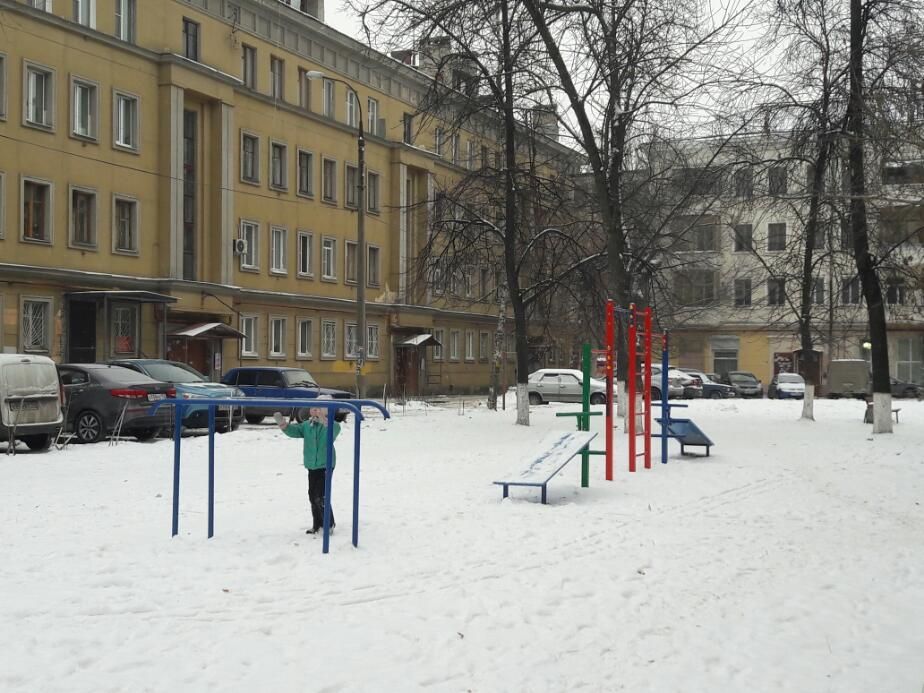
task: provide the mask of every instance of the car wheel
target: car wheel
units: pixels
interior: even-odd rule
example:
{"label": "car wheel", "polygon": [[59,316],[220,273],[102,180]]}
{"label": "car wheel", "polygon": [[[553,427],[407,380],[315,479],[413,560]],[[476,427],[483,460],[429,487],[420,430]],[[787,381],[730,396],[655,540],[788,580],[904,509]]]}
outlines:
{"label": "car wheel", "polygon": [[293,410],[292,414],[297,422],[301,423],[307,420],[310,416],[308,408],[299,408]]}
{"label": "car wheel", "polygon": [[533,392],[534,393],[529,393],[529,400],[530,404],[535,405],[539,405],[543,404],[543,400],[541,396],[537,393]]}
{"label": "car wheel", "polygon": [[254,425],[259,424],[263,421],[265,417],[264,415],[250,414],[246,414],[245,418],[247,422]]}
{"label": "car wheel", "polygon": [[652,387],[654,388],[651,388],[651,399],[654,400],[659,400],[663,397],[662,396],[660,389],[656,388]]}
{"label": "car wheel", "polygon": [[710,394],[710,398],[714,399],[718,399],[722,398],[722,394],[720,390],[715,390]]}
{"label": "car wheel", "polygon": [[160,433],[161,429],[157,427],[145,428],[135,430],[133,433],[137,440],[142,442],[151,440],[157,437]]}
{"label": "car wheel", "polygon": [[105,433],[102,418],[95,411],[87,410],[79,414],[75,420],[75,432],[78,440],[82,443],[95,443],[99,441],[103,438]]}
{"label": "car wheel", "polygon": [[917,396],[916,389],[908,388],[903,391],[901,396],[905,398],[912,398]]}
{"label": "car wheel", "polygon": [[53,440],[53,436],[50,434],[37,434],[33,435],[23,436],[21,439],[31,451],[43,451],[49,448]]}
{"label": "car wheel", "polygon": [[600,405],[606,403],[606,397],[601,393],[593,393],[590,397],[590,404],[595,405]]}

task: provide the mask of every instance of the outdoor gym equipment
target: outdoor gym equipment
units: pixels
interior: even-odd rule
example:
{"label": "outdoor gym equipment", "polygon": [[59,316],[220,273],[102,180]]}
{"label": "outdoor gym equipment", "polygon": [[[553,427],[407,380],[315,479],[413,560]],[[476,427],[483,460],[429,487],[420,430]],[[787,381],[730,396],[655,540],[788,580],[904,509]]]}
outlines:
{"label": "outdoor gym equipment", "polygon": [[[353,523],[352,540],[354,547],[358,546],[358,530],[361,422],[363,418],[361,407],[370,407],[379,410],[387,420],[391,416],[386,408],[373,400],[342,400],[247,398],[246,406],[271,407],[287,410],[313,407],[326,409],[328,413],[327,460],[325,487],[325,499],[331,499],[333,448],[334,443],[333,428],[333,410],[346,409],[355,414],[354,443]],[[242,407],[242,399],[216,398],[195,399],[195,406],[208,406],[208,465],[208,539],[214,536],[214,447],[216,407]],[[178,535],[179,513],[179,482],[182,436],[182,423],[185,407],[193,403],[182,399],[165,399],[153,403],[150,409],[152,415],[160,406],[174,406],[174,458],[172,536]],[[330,502],[326,502],[324,512],[322,552],[326,554],[329,550],[330,516]]]}

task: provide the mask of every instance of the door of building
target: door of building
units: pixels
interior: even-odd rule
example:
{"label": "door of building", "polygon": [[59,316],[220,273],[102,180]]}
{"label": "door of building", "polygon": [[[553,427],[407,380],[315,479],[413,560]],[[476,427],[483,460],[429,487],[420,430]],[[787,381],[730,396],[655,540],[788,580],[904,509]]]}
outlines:
{"label": "door of building", "polygon": [[212,351],[208,340],[201,340],[182,338],[172,338],[168,340],[167,359],[187,364],[208,377],[212,370]]}
{"label": "door of building", "polygon": [[415,396],[419,395],[419,360],[417,349],[409,346],[397,348],[396,369],[396,384],[399,396],[405,394]]}
{"label": "door of building", "polygon": [[71,363],[94,363],[96,359],[96,336],[97,304],[93,302],[71,300],[68,306],[68,328],[67,337],[68,351],[67,360]]}

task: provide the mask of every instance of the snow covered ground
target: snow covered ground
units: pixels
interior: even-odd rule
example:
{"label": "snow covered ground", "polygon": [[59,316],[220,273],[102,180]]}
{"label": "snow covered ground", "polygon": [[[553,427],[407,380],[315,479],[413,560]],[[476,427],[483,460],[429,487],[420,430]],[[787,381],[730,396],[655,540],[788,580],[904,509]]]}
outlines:
{"label": "snow covered ground", "polygon": [[904,402],[895,434],[873,438],[857,401],[819,401],[815,424],[797,420],[802,403],[771,401],[696,401],[687,411],[716,442],[712,458],[681,459],[673,442],[669,465],[626,473],[626,437],[618,433],[617,480],[604,482],[601,457],[592,458],[591,488],[580,489],[580,463],[575,460],[549,486],[549,506],[540,505],[538,490],[514,489],[506,502],[492,481],[519,461],[546,431],[574,424],[553,414],[575,408],[566,404],[533,408],[533,427],[515,427],[513,410],[496,414],[482,409],[411,410],[364,425],[360,548],[350,546],[352,426],[337,442],[341,464],[333,480],[338,527],[328,555],[321,555],[321,539],[304,535],[309,522],[298,443],[265,425],[218,437],[216,537],[206,541],[206,438],[185,440],[180,537],[170,539],[172,442],[101,444],[0,459],[0,691],[561,691],[921,693],[924,672],[924,402]]}

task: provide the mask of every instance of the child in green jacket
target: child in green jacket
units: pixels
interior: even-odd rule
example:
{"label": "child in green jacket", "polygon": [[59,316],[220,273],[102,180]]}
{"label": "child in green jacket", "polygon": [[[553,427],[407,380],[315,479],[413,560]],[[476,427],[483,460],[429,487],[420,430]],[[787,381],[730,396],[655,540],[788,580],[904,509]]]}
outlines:
{"label": "child in green jacket", "polygon": [[[327,420],[327,409],[320,407],[310,407],[309,418],[301,423],[287,423],[277,416],[278,426],[289,438],[303,438],[303,463],[308,473],[308,496],[314,525],[306,533],[315,535],[323,526],[325,495],[328,429]],[[333,435],[335,441],[340,432],[341,424],[335,421],[333,425]],[[330,514],[330,529],[335,527],[334,514],[331,507]],[[331,466],[332,471],[336,463],[335,450]]]}

